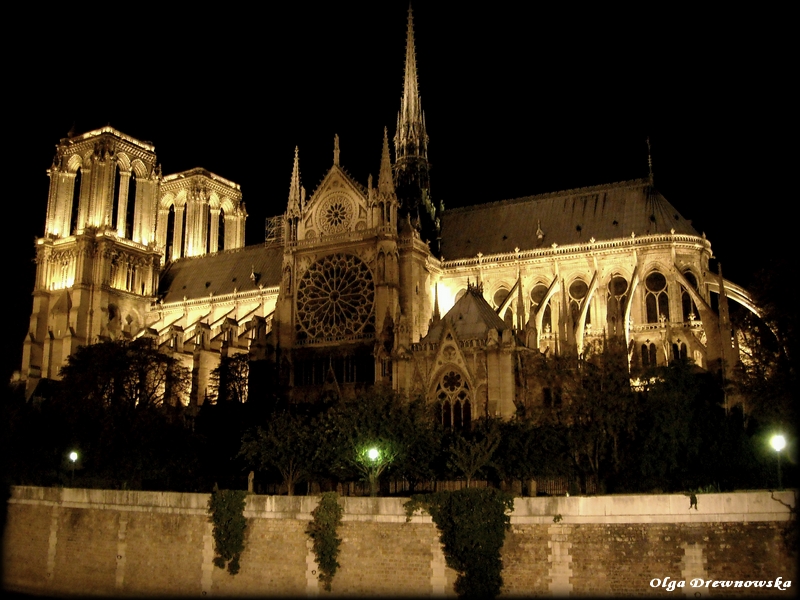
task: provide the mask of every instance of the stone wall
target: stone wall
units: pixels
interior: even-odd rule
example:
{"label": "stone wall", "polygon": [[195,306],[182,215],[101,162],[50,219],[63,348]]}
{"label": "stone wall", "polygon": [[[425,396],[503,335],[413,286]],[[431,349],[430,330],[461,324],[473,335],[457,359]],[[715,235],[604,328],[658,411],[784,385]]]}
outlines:
{"label": "stone wall", "polygon": [[[48,595],[76,594],[156,596],[325,595],[317,581],[314,555],[304,530],[318,497],[248,496],[245,514],[248,524],[240,572],[235,577],[213,566],[213,534],[207,515],[208,495],[151,492],[15,487],[9,500],[3,559],[5,590]],[[651,587],[651,580],[774,580],[778,577],[795,582],[795,560],[784,542],[784,534],[795,503],[795,493],[743,492],[699,495],[696,510],[684,495],[517,498],[503,552],[504,596],[668,594],[666,587]],[[342,498],[345,511],[340,536],[343,540],[332,595],[453,596],[454,572],[445,565],[436,529],[429,516],[415,516],[406,523],[402,498]],[[795,586],[783,593],[771,588],[688,588],[674,590],[681,596],[737,594],[794,596]]]}

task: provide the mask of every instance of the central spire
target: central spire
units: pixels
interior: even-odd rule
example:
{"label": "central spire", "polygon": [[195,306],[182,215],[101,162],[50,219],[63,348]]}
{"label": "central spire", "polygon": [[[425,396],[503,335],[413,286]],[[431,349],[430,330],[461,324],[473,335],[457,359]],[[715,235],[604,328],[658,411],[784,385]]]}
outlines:
{"label": "central spire", "polygon": [[403,219],[408,218],[419,233],[422,239],[430,243],[431,251],[437,256],[439,251],[440,226],[436,208],[431,199],[430,188],[430,166],[427,149],[428,143],[424,112],[422,111],[418,83],[412,9],[409,5],[407,24],[406,51],[403,93],[397,120],[397,128],[394,140],[396,161],[394,166],[395,184],[397,194],[400,204],[399,217]]}
{"label": "central spire", "polygon": [[395,138],[395,150],[398,161],[404,158],[417,157],[427,159],[427,149],[428,137],[425,129],[424,114],[421,108],[421,99],[419,93],[415,51],[415,45],[413,23],[413,13],[410,5],[408,10],[406,52],[403,94],[401,100],[401,106],[398,116],[397,132]]}

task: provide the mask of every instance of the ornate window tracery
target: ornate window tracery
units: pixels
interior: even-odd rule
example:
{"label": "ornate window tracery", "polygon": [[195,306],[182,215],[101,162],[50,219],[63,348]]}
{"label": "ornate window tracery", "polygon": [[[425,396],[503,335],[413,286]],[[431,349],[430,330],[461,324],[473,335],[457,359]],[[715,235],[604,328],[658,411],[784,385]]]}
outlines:
{"label": "ornate window tracery", "polygon": [[320,230],[327,234],[332,234],[341,233],[349,230],[354,217],[355,210],[352,201],[346,196],[342,194],[336,194],[328,197],[323,201],[318,212],[317,219],[317,224]]}
{"label": "ornate window tracery", "polygon": [[297,306],[298,330],[302,337],[315,338],[332,337],[339,338],[355,336],[374,331],[373,305],[375,292],[372,273],[366,264],[356,256],[344,254],[335,254],[323,258],[312,264],[299,280],[297,292]]}
{"label": "ornate window tracery", "polygon": [[460,372],[453,370],[443,372],[438,382],[435,395],[439,406],[439,413],[442,425],[446,428],[462,429],[467,430],[471,427],[471,391],[467,382]]}

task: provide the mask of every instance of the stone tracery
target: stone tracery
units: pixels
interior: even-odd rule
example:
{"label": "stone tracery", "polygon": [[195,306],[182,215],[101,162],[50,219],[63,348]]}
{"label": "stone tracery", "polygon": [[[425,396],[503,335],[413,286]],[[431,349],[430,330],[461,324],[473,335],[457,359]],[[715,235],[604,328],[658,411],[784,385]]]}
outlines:
{"label": "stone tracery", "polygon": [[297,294],[297,307],[298,329],[311,338],[356,336],[364,332],[373,321],[374,283],[371,271],[361,259],[353,255],[345,254],[334,254],[323,258],[313,263],[299,280]]}

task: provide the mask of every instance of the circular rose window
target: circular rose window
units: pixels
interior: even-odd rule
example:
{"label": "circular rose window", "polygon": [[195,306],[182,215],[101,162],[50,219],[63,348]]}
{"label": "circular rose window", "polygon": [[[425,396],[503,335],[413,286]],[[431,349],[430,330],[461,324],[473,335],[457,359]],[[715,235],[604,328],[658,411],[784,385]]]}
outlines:
{"label": "circular rose window", "polygon": [[372,326],[374,320],[372,313],[374,298],[374,284],[371,272],[365,263],[355,255],[335,254],[321,259],[312,264],[299,280],[297,294],[297,306],[298,328],[310,338],[354,336],[363,333]]}
{"label": "circular rose window", "polygon": [[323,201],[317,214],[317,224],[320,230],[327,234],[341,233],[350,229],[354,214],[354,209],[352,201],[342,194],[337,194],[328,197]]}

